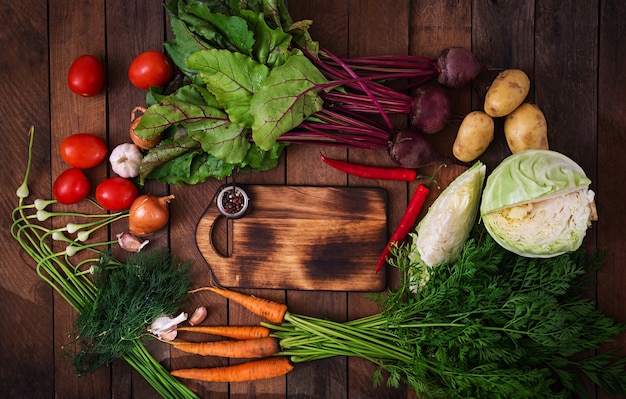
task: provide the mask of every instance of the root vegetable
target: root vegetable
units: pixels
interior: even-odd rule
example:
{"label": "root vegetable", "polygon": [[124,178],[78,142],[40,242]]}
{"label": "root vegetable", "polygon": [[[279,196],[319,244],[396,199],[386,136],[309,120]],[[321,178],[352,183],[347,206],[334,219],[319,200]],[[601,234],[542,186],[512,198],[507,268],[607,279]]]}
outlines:
{"label": "root vegetable", "polygon": [[133,143],[139,148],[144,150],[148,150],[156,146],[160,142],[162,135],[160,134],[151,139],[146,139],[138,136],[135,132],[135,130],[142,119],[142,115],[138,115],[139,111],[143,114],[146,110],[146,109],[142,107],[136,107],[131,114],[131,123],[129,131],[129,135]]}
{"label": "root vegetable", "polygon": [[269,328],[262,326],[237,326],[223,325],[221,326],[184,326],[178,327],[178,331],[183,331],[214,335],[224,337],[240,340],[245,339],[250,339],[267,337],[271,334]]}
{"label": "root vegetable", "polygon": [[515,153],[530,149],[549,149],[547,133],[547,123],[544,115],[540,108],[536,105],[531,103],[524,103],[507,116],[504,123],[504,130],[506,141],[512,153]]}
{"label": "root vegetable", "polygon": [[246,382],[282,376],[290,372],[294,367],[289,358],[281,356],[251,361],[234,365],[209,368],[195,368],[172,370],[171,374],[176,377],[188,379],[192,379],[211,382]]}
{"label": "root vegetable", "polygon": [[400,129],[394,136],[389,151],[389,155],[394,162],[405,168],[412,168],[416,169],[439,162],[443,162],[447,160],[445,157],[438,153],[436,149],[426,140],[423,134],[416,130],[410,129]]}
{"label": "root vegetable", "polygon": [[457,89],[465,86],[474,80],[483,69],[483,65],[479,62],[471,51],[462,47],[448,47],[441,52],[437,58],[437,65],[439,72],[437,79],[440,84],[450,88]]}
{"label": "root vegetable", "polygon": [[525,101],[530,89],[530,82],[529,78],[525,72],[519,69],[507,69],[500,73],[494,80],[492,84],[487,91],[484,103],[484,112],[493,117],[504,117],[513,111]]}
{"label": "root vegetable", "polygon": [[227,340],[200,342],[173,341],[169,343],[175,348],[184,352],[204,356],[213,356],[229,358],[260,358],[273,355],[279,352],[281,348],[277,339],[273,337],[263,337],[243,340]]}
{"label": "root vegetable", "polygon": [[480,111],[474,111],[466,115],[461,124],[458,130],[456,138],[453,145],[453,155],[459,160],[463,162],[469,162],[473,161],[483,154],[494,137],[494,123],[493,118],[484,112]]}
{"label": "root vegetable", "polygon": [[239,304],[253,313],[274,323],[281,323],[287,311],[287,305],[249,295],[243,294],[238,292],[216,287],[209,286],[195,289],[191,293],[202,291],[210,291],[223,297]]}
{"label": "root vegetable", "polygon": [[432,134],[440,131],[447,125],[452,113],[452,101],[447,91],[439,85],[424,85],[415,90],[415,107],[411,115],[411,123],[413,127],[426,134]]}
{"label": "root vegetable", "polygon": [[157,231],[164,227],[169,222],[169,211],[168,204],[175,196],[171,195],[160,197],[149,194],[145,194],[136,198],[131,205],[129,212],[129,218],[128,223],[130,232],[139,237],[148,235]]}

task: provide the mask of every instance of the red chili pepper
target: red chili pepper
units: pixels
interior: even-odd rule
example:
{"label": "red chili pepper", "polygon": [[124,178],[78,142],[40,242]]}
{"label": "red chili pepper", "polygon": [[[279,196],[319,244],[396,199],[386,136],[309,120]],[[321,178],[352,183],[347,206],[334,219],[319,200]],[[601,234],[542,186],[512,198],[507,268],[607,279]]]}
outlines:
{"label": "red chili pepper", "polygon": [[382,167],[356,164],[345,161],[329,158],[320,153],[321,158],[326,164],[346,173],[365,178],[372,179],[394,180],[407,181],[411,182],[416,180],[418,176],[416,170],[399,167]]}
{"label": "red chili pepper", "polygon": [[415,223],[420,213],[424,203],[430,191],[428,187],[422,184],[419,184],[410,202],[405,211],[401,220],[382,253],[380,256],[376,265],[376,272],[378,272],[387,259],[390,254],[390,249],[395,242],[399,242],[405,239],[405,238]]}

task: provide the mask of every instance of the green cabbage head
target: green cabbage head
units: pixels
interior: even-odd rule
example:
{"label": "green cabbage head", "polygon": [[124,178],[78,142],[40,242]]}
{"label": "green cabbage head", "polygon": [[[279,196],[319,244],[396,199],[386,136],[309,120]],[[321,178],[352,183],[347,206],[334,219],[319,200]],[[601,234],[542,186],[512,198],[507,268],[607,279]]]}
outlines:
{"label": "green cabbage head", "polygon": [[578,249],[581,245],[592,220],[597,220],[594,198],[595,194],[588,188],[591,182],[579,165],[563,154],[549,150],[528,150],[511,155],[501,162],[488,177],[482,197],[480,208],[481,219],[490,235],[504,248],[521,256],[540,258],[552,257]]}

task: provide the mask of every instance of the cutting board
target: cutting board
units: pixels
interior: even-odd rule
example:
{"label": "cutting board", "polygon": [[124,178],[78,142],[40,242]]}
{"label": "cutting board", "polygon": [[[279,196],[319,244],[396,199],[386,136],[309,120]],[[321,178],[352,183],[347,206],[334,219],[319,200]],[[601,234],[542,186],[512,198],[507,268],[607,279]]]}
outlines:
{"label": "cutting board", "polygon": [[385,272],[374,273],[376,262],[387,241],[387,192],[380,188],[358,187],[327,187],[250,185],[243,187],[250,197],[250,208],[243,218],[227,219],[220,214],[214,202],[209,205],[199,221],[196,230],[196,243],[219,285],[226,287],[307,290],[352,291],[382,291],[386,286]]}

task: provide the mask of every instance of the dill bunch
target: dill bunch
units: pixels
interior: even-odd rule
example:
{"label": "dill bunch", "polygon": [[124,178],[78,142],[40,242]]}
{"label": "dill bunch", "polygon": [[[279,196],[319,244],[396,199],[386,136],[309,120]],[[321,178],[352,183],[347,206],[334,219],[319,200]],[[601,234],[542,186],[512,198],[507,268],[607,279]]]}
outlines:
{"label": "dill bunch", "polygon": [[191,274],[189,261],[181,263],[166,249],[158,249],[148,252],[142,251],[131,255],[123,262],[116,261],[108,255],[103,256],[94,270],[95,283],[98,289],[95,300],[87,305],[75,322],[75,340],[79,349],[74,353],[73,362],[79,374],[89,373],[130,352],[140,340],[147,339],[146,328],[153,320],[162,315],[171,315],[179,311],[187,298]]}

